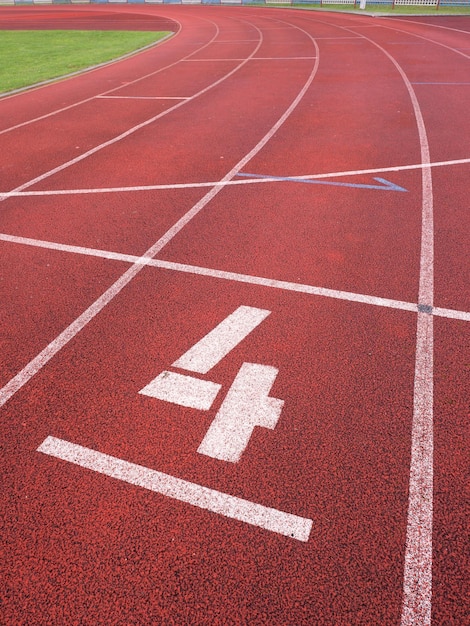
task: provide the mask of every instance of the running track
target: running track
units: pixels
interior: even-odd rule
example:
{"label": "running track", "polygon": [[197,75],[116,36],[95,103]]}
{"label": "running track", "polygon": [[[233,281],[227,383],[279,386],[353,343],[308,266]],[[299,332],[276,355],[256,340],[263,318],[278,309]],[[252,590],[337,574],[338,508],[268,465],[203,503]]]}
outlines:
{"label": "running track", "polygon": [[[136,56],[79,76],[0,99],[0,224],[2,519],[2,624],[293,624],[385,625],[468,624],[468,432],[470,373],[469,208],[470,138],[470,22],[461,18],[403,19],[233,7],[83,7],[2,9],[1,27],[172,28],[176,36]],[[235,461],[216,458],[222,440],[205,441],[216,415],[233,415],[243,422],[249,413],[266,426],[253,428]]]}

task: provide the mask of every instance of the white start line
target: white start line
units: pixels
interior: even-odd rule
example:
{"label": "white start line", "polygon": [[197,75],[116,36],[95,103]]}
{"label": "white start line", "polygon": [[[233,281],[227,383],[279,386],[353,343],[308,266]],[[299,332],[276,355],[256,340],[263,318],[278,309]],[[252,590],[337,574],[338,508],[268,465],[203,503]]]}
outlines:
{"label": "white start line", "polygon": [[[313,524],[312,520],[254,503],[144,467],[49,436],[38,448],[40,452],[199,507],[302,541],[307,541]],[[267,365],[244,362],[241,367],[198,449],[198,453],[224,461],[238,463],[256,426],[275,429],[285,401],[268,396],[278,374],[277,368]],[[247,306],[240,306],[173,363],[172,367],[199,374],[206,374],[222,360],[260,324],[270,315],[271,311]],[[155,399],[204,411],[210,410],[223,385],[218,383],[169,370],[162,372],[138,393]]]}

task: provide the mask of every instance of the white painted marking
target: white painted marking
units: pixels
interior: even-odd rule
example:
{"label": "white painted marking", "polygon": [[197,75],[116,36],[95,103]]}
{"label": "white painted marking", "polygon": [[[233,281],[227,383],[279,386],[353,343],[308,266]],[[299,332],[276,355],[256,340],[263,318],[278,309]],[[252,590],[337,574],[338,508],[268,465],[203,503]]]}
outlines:
{"label": "white painted marking", "polygon": [[283,400],[267,397],[279,372],[276,368],[264,365],[244,363],[236,377],[225,399],[198,449],[199,453],[218,459],[231,462],[237,462],[246,448],[255,426],[274,429],[278,421],[284,404]]}
{"label": "white painted marking", "polygon": [[415,367],[414,396],[408,515],[404,575],[404,593],[401,626],[428,626],[431,622],[432,557],[433,487],[433,317],[425,313],[418,313],[416,358]]}
{"label": "white painted marking", "polygon": [[308,541],[313,523],[311,519],[304,518],[242,499],[141,466],[114,457],[82,446],[49,436],[38,448],[39,452],[128,483],[224,516],[234,519],[304,542]]}
{"label": "white painted marking", "polygon": [[[195,188],[210,187],[221,187],[242,185],[286,182],[283,178],[268,177],[248,179],[186,183],[162,184],[121,187],[78,189],[23,191],[0,192],[0,198],[26,196],[46,196],[61,195],[128,192]],[[421,170],[428,168],[452,166],[470,164],[470,158],[442,161],[426,164],[425,163],[358,170],[342,171],[319,174],[296,175],[288,177],[291,182],[306,180],[323,179],[369,174],[415,170]]]}
{"label": "white painted marking", "polygon": [[[420,312],[417,317],[417,340],[415,360],[415,373],[411,451],[409,501],[406,542],[401,626],[431,626],[432,571],[433,468],[433,316]],[[364,37],[368,41],[381,50],[393,64],[402,78],[411,99],[417,125],[420,143],[422,170],[422,215],[419,287],[418,306],[426,306],[432,311],[433,301],[434,254],[433,197],[430,152],[423,116],[414,90],[405,72],[392,55],[370,38]]]}
{"label": "white painted marking", "polygon": [[156,97],[152,96],[129,96],[101,95],[96,97],[96,99],[118,99],[141,100],[186,100],[190,97],[178,97],[160,96]]}
{"label": "white painted marking", "polygon": [[[409,500],[404,575],[404,590],[401,626],[431,626],[432,576],[432,530],[433,508],[433,317],[425,313],[418,313],[417,324],[417,343],[416,347],[410,475]],[[394,59],[386,53],[399,70],[406,85],[413,105],[419,133],[422,163],[426,166],[422,170],[422,218],[419,286],[418,305],[433,307],[434,266],[433,190],[429,147],[424,120],[416,95],[405,73]]]}
{"label": "white painted marking", "polygon": [[460,320],[463,321],[470,321],[470,312],[461,311],[457,310],[449,309],[438,307],[433,307],[432,314],[436,316],[441,317]]}
{"label": "white painted marking", "polygon": [[[386,26],[382,23],[379,25],[383,28],[391,29],[397,32],[405,33],[414,37],[422,39],[435,45],[441,46],[458,54],[470,60],[470,56],[461,52],[461,49],[455,48],[442,43],[431,38],[419,35],[416,33],[405,30],[401,30],[396,28],[396,23],[403,20],[393,17],[394,24],[393,28]],[[415,21],[415,23],[425,24],[428,27],[444,28],[450,30],[464,33],[468,35],[468,31],[461,30],[447,27],[435,24],[427,23],[423,23]]]}
{"label": "white painted marking", "polygon": [[[138,49],[111,60],[98,64],[73,72],[62,75],[54,78],[41,81],[32,85],[8,91],[0,94],[1,99],[6,99],[12,97],[28,90],[32,90],[79,75],[92,72],[103,67],[112,65],[128,58],[136,55],[152,47],[156,47],[164,42],[169,38],[178,34],[172,32],[157,41]],[[13,127],[0,131],[0,134],[13,129]],[[91,98],[78,102],[76,105],[86,102],[93,98]],[[35,119],[41,119],[50,115],[50,113]],[[31,122],[26,122],[19,125],[21,126]],[[181,30],[181,24],[175,20],[178,24]],[[55,111],[53,114],[60,111]]]}
{"label": "white painted marking", "polygon": [[247,306],[240,306],[176,361],[172,366],[187,370],[205,374],[217,364],[242,341],[271,313],[270,311]]}
{"label": "white painted marking", "polygon": [[208,410],[212,405],[222,385],[210,381],[206,381],[172,372],[164,371],[138,393],[182,406],[202,410]]}
{"label": "white painted marking", "polygon": [[[206,93],[230,77],[245,65],[251,57],[255,55],[261,46],[262,40],[262,35],[258,28],[260,38],[257,45],[250,55],[229,72],[216,81],[199,91],[189,98],[174,105],[162,112],[132,127],[126,131],[98,145],[68,161],[28,181],[12,190],[14,192],[21,191],[58,173],[63,171],[71,166],[76,164],[104,149],[128,137],[188,103]],[[1,201],[10,196],[11,192],[9,192],[0,198]]]}
{"label": "white painted marking", "polygon": [[[48,113],[7,128],[0,131],[0,135],[14,130],[27,125],[47,118],[66,111],[82,104],[92,101],[96,96],[92,96],[92,97],[81,100],[65,107],[60,108]],[[180,59],[164,67],[142,76],[125,84],[128,87],[155,75],[176,65],[182,61],[187,59],[203,50],[212,43],[219,33],[219,27],[214,23],[216,31],[211,40],[206,43],[183,59]],[[122,85],[117,86],[98,95],[103,95],[110,94],[122,88]],[[179,28],[178,32],[173,37],[178,36],[182,28],[181,23],[175,19],[173,20],[178,24]],[[27,87],[26,89],[31,89],[31,87]]]}
{"label": "white painted marking", "polygon": [[[290,60],[313,60],[317,57],[311,56],[293,56],[289,57],[252,57],[249,61],[267,61]],[[198,62],[212,62],[235,61],[239,61],[243,59],[237,58],[204,58],[202,59],[187,59],[187,62],[197,63]]]}
{"label": "white painted marking", "polygon": [[[0,391],[0,408],[44,367],[50,359],[62,349],[73,338],[141,271],[147,260],[153,257],[170,241],[218,194],[223,187],[218,186],[213,188],[206,194],[152,246],[142,255],[141,259],[130,268],[100,297],[8,382]],[[251,151],[232,168],[220,182],[224,183],[232,179],[270,140],[289,117],[298,105],[309,88],[317,72],[319,64],[319,48],[312,36],[307,33],[316,49],[317,58],[311,73],[301,89],[290,105],[283,114]],[[253,55],[262,44],[262,36],[259,45],[253,52]]]}
{"label": "white painted marking", "polygon": [[[437,167],[461,165],[470,163],[470,158],[466,158],[430,163],[422,162],[417,164],[393,166],[378,168],[374,168],[359,170],[354,170],[321,174],[309,174],[301,176],[295,176],[289,177],[295,179],[312,179],[333,178],[345,176],[351,176],[368,174],[414,170],[420,170]],[[269,183],[269,179],[259,179],[264,180]]]}
{"label": "white painted marking", "polygon": [[316,40],[327,41],[333,41],[340,40],[340,41],[344,40],[348,40],[350,39],[359,41],[357,42],[362,42],[362,38],[359,34],[355,36],[348,36],[328,37],[316,37]]}
{"label": "white painted marking", "polygon": [[447,86],[463,86],[470,85],[470,82],[414,82],[413,85],[423,85],[436,86],[440,86],[444,85]]}
{"label": "white painted marking", "polygon": [[[101,258],[138,264],[185,273],[250,284],[319,296],[402,310],[417,313],[419,306],[415,303],[401,301],[363,294],[341,291],[315,286],[243,274],[155,259],[63,244],[19,237],[0,233],[0,240],[20,244]],[[433,307],[431,314],[441,317],[466,321],[470,321],[470,312],[437,307]]]}

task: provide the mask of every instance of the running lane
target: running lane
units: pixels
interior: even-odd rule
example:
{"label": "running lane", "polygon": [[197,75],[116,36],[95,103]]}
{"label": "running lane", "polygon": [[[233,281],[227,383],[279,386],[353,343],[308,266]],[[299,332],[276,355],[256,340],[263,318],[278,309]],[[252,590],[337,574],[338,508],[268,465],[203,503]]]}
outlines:
{"label": "running lane", "polygon": [[[2,174],[0,216],[2,313],[1,418],[5,600],[0,613],[7,624],[161,624],[418,624],[465,623],[464,486],[469,347],[468,261],[464,255],[468,120],[452,93],[461,94],[468,60],[456,51],[465,46],[465,33],[446,33],[446,49],[423,24],[416,33],[367,17],[251,9],[162,7],[96,9],[100,19],[131,21],[144,14],[179,24],[177,36],[143,54],[78,77],[0,101],[0,148],[11,160]],[[452,107],[453,132],[440,109]],[[455,91],[439,89],[445,77]]]}

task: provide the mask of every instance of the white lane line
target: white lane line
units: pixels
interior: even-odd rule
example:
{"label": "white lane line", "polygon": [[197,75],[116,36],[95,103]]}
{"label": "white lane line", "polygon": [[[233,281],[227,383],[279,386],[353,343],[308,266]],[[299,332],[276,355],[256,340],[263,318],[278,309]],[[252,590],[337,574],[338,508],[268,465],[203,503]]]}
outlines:
{"label": "white lane line", "polygon": [[96,96],[96,99],[118,99],[141,100],[188,100],[190,97],[179,97],[159,96],[155,97],[151,96],[125,96],[105,95]]}
{"label": "white lane line", "polygon": [[[392,21],[393,21],[393,27],[386,25],[382,21],[378,24],[383,28],[390,29],[400,33],[405,33],[405,35],[411,35],[414,37],[418,37],[427,41],[429,41],[445,48],[449,48],[449,50],[458,50],[458,48],[453,48],[451,47],[429,38],[422,35],[418,35],[415,33],[408,30],[398,30],[395,25],[396,22],[402,22],[406,21],[397,17],[394,17]],[[407,20],[407,23],[421,24],[432,28],[438,28],[447,30],[451,30],[457,33],[462,33],[466,35],[470,34],[468,30],[462,30],[459,28],[452,28],[449,26],[444,26],[441,24],[433,24],[430,22],[419,22],[416,20]]]}
{"label": "white lane line", "polygon": [[147,385],[138,393],[154,398],[183,406],[206,411],[210,409],[222,385],[210,381],[206,381],[177,373],[168,371],[165,371],[160,374]]}
{"label": "white lane line", "polygon": [[26,91],[31,91],[50,84],[62,81],[69,78],[87,73],[90,73],[98,69],[109,66],[141,53],[151,48],[156,47],[164,42],[171,37],[179,34],[181,27],[180,23],[175,20],[180,27],[179,31],[171,32],[155,42],[111,60],[76,71],[58,76],[54,78],[41,81],[35,84],[5,92],[0,93],[0,99],[8,99],[14,96],[22,93]]}
{"label": "white lane line", "polygon": [[435,316],[453,319],[464,321],[470,321],[470,312],[468,312],[438,307],[433,307],[432,314]]}
{"label": "white lane line", "polygon": [[[261,37],[257,45],[248,57],[229,72],[216,81],[201,90],[186,100],[181,101],[162,112],[138,124],[124,132],[103,143],[52,169],[30,180],[12,190],[12,192],[21,191],[58,173],[78,163],[104,149],[128,137],[188,103],[206,93],[226,80],[244,66],[248,61],[259,50],[262,41]],[[10,192],[0,198],[1,201],[10,196]]]}
{"label": "white lane line", "polygon": [[[432,530],[433,508],[433,320],[432,311],[434,286],[433,281],[434,238],[433,217],[433,197],[430,155],[426,129],[416,94],[405,72],[392,55],[372,39],[362,35],[369,42],[381,51],[393,64],[402,78],[411,99],[417,125],[421,152],[422,176],[421,244],[418,307],[420,311],[417,317],[417,338],[415,360],[415,378],[414,387],[409,496],[404,571],[401,626],[430,626],[432,601]],[[428,39],[432,42],[454,51],[459,51]],[[338,27],[345,31],[355,33],[350,28]],[[421,39],[427,38],[411,33]]]}
{"label": "white lane line", "polygon": [[[136,256],[132,255],[45,241],[14,236],[0,233],[0,241],[20,244],[77,254],[124,262],[132,264],[139,264],[157,268],[243,283],[324,297],[413,312],[418,313],[418,304],[368,295],[331,289],[315,286],[232,272],[162,260]],[[470,321],[470,312],[438,307],[434,307],[428,312],[436,316],[464,321]]]}
{"label": "white lane line", "polygon": [[271,366],[249,363],[243,363],[222,404],[198,449],[199,453],[221,460],[234,463],[239,461],[248,444],[254,429],[257,426],[272,429],[276,427],[285,401],[268,396],[278,374],[278,369]]}
{"label": "white lane line", "polygon": [[465,165],[470,163],[470,158],[434,162],[427,164],[423,163],[356,170],[341,171],[318,174],[294,175],[289,177],[289,181],[275,177],[258,178],[235,180],[182,183],[147,185],[120,187],[71,189],[46,190],[28,191],[18,191],[0,192],[0,198],[12,197],[31,196],[77,195],[84,194],[133,192],[141,191],[164,190],[230,186],[287,182],[293,182],[305,180],[316,180],[369,174],[415,170],[422,170],[426,168],[430,168]]}
{"label": "white lane line", "polygon": [[459,86],[466,85],[466,86],[470,85],[470,82],[414,82],[413,85],[432,85],[430,86],[436,85],[455,86]]}
{"label": "white lane line", "polygon": [[[432,534],[433,512],[433,316],[419,311],[417,318],[417,339],[416,348],[410,471],[409,498],[405,558],[401,626],[431,626],[432,590]],[[419,133],[422,164],[426,166],[422,170],[422,215],[420,265],[418,306],[429,309],[433,308],[434,288],[434,234],[432,174],[429,165],[431,161],[425,124],[416,94],[405,73],[395,60],[386,53],[398,69],[408,90],[413,106]]]}
{"label": "white lane line", "polygon": [[247,306],[240,306],[173,363],[173,366],[186,370],[203,374],[207,373],[216,365],[270,315],[271,311]]}
{"label": "white lane line", "polygon": [[[219,34],[219,28],[216,23],[209,20],[204,20],[210,23],[215,27],[215,33],[211,39],[202,46],[203,42],[199,42],[195,45],[201,44],[201,47],[184,57],[159,69],[128,82],[124,85],[120,85],[104,92],[97,94],[102,96],[116,92],[124,87],[128,87],[173,67],[182,61],[186,60],[194,55],[199,53],[211,44]],[[55,110],[48,113],[4,129],[0,131],[0,135],[48,118],[54,115],[64,112],[73,108],[92,101],[99,96],[95,95],[61,108]],[[179,29],[173,38],[177,37],[181,32],[182,28],[181,23],[175,19],[173,20],[178,24]]]}
{"label": "white lane line", "polygon": [[331,36],[325,37],[316,37],[317,42],[318,41],[331,41],[342,40],[346,40],[350,39],[355,40],[362,42],[363,42],[362,38],[359,34],[355,36],[341,36],[335,37]]}
{"label": "white lane line", "polygon": [[414,402],[412,432],[408,516],[405,558],[401,626],[429,626],[431,622],[432,578],[432,536],[433,514],[433,316],[425,313],[418,313],[414,392]]}
{"label": "white lane line", "polygon": [[[56,354],[90,322],[145,266],[139,262],[133,265],[73,322],[8,382],[0,391],[0,408],[44,367],[49,361]],[[315,47],[317,55],[316,61],[308,78],[295,98],[278,120],[252,150],[232,168],[220,182],[224,183],[237,175],[242,169],[270,140],[289,117],[301,101],[313,81],[319,67],[319,50],[314,38],[307,34]],[[142,255],[141,259],[151,259],[168,243],[218,194],[223,187],[217,186],[209,191],[152,246]],[[259,44],[251,54],[256,53],[263,41],[262,33],[257,29],[260,34]]]}
{"label": "white lane line", "polygon": [[251,60],[253,61],[264,60],[313,60],[317,57],[311,56],[291,56],[289,57],[255,57]]}
{"label": "white lane line", "polygon": [[308,541],[313,522],[309,519],[251,502],[247,500],[227,494],[154,470],[57,438],[49,436],[36,450],[42,453],[99,473],[212,512],[223,516],[241,521],[254,526],[304,542]]}
{"label": "white lane line", "polygon": [[423,310],[432,311],[434,286],[434,251],[433,196],[430,152],[424,120],[416,94],[405,72],[393,56],[373,40],[365,37],[371,43],[384,53],[398,71],[409,93],[417,125],[420,144],[422,168],[422,181],[421,240],[418,309],[415,366],[409,496],[404,572],[401,626],[431,626],[432,589],[432,532],[433,510],[433,316]]}
{"label": "white lane line", "polygon": [[[299,56],[295,57],[291,56],[292,57],[254,57],[249,60],[252,61],[267,61],[290,60],[313,60],[317,57],[311,56]],[[186,61],[191,63],[204,62],[213,62],[234,61],[238,61],[243,60],[236,58],[205,58],[201,59],[187,59]]]}
{"label": "white lane line", "polygon": [[[317,179],[359,175],[389,172],[396,172],[412,170],[421,170],[436,167],[463,165],[470,163],[470,158],[433,162],[428,163],[424,162],[414,164],[365,169],[361,170],[353,170],[320,174],[309,174],[300,176],[298,175],[289,177],[295,179]],[[270,179],[262,179],[267,181]]]}

